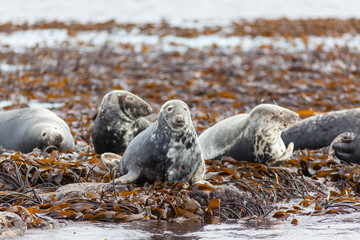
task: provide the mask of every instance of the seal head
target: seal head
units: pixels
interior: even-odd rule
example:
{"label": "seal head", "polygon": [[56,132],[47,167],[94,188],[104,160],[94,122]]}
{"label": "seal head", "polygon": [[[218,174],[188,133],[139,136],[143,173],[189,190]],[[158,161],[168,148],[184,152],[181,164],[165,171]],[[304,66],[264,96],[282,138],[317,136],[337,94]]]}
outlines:
{"label": "seal head", "polygon": [[23,109],[17,109],[0,112],[0,144],[5,148],[16,150],[26,153],[30,152],[35,148],[42,149],[48,147],[55,147],[58,151],[75,150],[75,143],[67,124],[53,112],[44,108],[25,108]]}
{"label": "seal head", "polygon": [[105,95],[101,103],[99,111],[92,128],[92,140],[96,153],[102,153],[107,152],[120,153],[124,152],[126,148],[132,139],[151,124],[147,119],[143,118],[152,112],[151,106],[141,98],[127,91],[119,90],[113,90]]}
{"label": "seal head", "polygon": [[39,147],[42,148],[46,146],[53,146],[57,147],[61,146],[65,138],[63,134],[59,129],[58,126],[55,126],[45,122],[44,122],[33,125],[30,129],[31,132],[37,132],[38,134],[37,138],[38,138],[39,145],[43,147]]}
{"label": "seal head", "polygon": [[[284,129],[293,124],[299,120],[299,115],[294,112],[276,105],[268,104],[261,104],[254,108],[250,113],[247,124],[254,123],[252,131],[248,131],[254,133],[255,138],[254,153],[254,162],[268,163],[272,163],[275,161],[282,161],[286,160],[283,155],[286,151],[286,147],[281,137],[281,133]],[[291,154],[293,149],[293,144],[289,143],[291,149],[292,145]]]}

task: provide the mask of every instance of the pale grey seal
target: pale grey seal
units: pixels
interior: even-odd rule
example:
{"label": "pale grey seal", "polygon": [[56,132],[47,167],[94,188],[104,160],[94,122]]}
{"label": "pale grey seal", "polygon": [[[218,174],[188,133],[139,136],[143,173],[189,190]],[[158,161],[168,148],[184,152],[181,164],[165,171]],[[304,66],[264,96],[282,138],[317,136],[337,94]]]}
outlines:
{"label": "pale grey seal", "polygon": [[113,90],[105,95],[102,100],[99,111],[92,128],[92,141],[96,152],[100,154],[106,152],[123,153],[128,145],[136,135],[137,135],[145,129],[150,126],[151,122],[144,118],[152,112],[151,106],[141,98],[127,91],[121,90]]}
{"label": "pale grey seal", "polygon": [[44,108],[25,108],[23,109],[5,110],[0,112],[0,146],[25,153],[31,152],[36,147],[40,149],[50,146],[56,147],[59,151],[63,151],[71,149],[75,151],[75,143],[68,126],[64,121],[53,112]]}
{"label": "pale grey seal", "polygon": [[299,115],[292,111],[273,104],[260,104],[251,110],[249,114],[244,113],[233,116],[223,120],[217,123],[203,132],[199,137],[200,145],[205,159],[219,159],[223,156],[229,156],[237,160],[266,163],[271,163],[283,161],[291,156],[293,149],[293,145],[289,143],[287,149],[284,143],[280,136],[282,130],[294,123],[299,119]]}

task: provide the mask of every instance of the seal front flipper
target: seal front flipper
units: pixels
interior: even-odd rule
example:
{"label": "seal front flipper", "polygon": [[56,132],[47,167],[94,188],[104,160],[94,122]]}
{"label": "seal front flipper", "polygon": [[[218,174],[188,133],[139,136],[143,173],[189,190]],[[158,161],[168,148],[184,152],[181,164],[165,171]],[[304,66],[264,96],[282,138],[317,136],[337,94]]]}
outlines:
{"label": "seal front flipper", "polygon": [[101,155],[101,159],[104,165],[107,167],[110,172],[114,169],[117,169],[120,163],[122,157],[119,155],[112,153],[104,153]]}
{"label": "seal front flipper", "polygon": [[334,139],[330,146],[329,151],[329,156],[336,157],[341,160],[352,163],[359,163],[360,161],[360,138],[358,134],[349,132],[344,132]]}
{"label": "seal front flipper", "polygon": [[132,166],[129,170],[128,173],[120,177],[115,179],[115,184],[127,184],[135,182],[140,176],[142,172],[140,167],[136,166]]}
{"label": "seal front flipper", "polygon": [[203,180],[205,172],[205,163],[206,162],[202,161],[199,166],[198,168],[190,180],[191,185],[192,184],[200,183],[207,184],[204,182],[208,182]]}
{"label": "seal front flipper", "polygon": [[[328,155],[333,157],[337,154],[335,154],[336,151],[341,152],[348,153],[352,153],[354,149],[351,149],[350,145],[348,144],[351,143],[358,135],[358,134],[350,132],[346,132],[342,133],[335,138],[330,145]],[[335,149],[334,147],[335,144]]]}
{"label": "seal front flipper", "polygon": [[294,143],[292,142],[290,142],[287,148],[280,157],[271,163],[269,163],[273,166],[275,166],[280,164],[286,161],[291,157],[294,150]]}

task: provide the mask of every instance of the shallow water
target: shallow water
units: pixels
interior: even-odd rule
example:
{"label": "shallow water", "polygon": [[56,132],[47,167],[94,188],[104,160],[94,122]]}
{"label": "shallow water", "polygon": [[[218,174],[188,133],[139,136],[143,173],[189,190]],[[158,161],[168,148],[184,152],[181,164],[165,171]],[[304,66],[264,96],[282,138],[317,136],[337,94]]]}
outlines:
{"label": "shallow water", "polygon": [[29,240],[42,239],[82,239],[86,240],[99,239],[199,239],[283,239],[346,239],[354,239],[360,237],[360,213],[352,213],[350,214],[318,216],[294,216],[298,221],[297,225],[290,224],[293,218],[292,216],[285,220],[257,221],[242,221],[234,223],[215,224],[203,226],[190,221],[182,224],[151,221],[132,222],[119,224],[109,223],[90,223],[86,222],[72,223],[65,227],[51,230],[42,230],[36,229],[27,231],[26,235],[17,239],[25,239]]}

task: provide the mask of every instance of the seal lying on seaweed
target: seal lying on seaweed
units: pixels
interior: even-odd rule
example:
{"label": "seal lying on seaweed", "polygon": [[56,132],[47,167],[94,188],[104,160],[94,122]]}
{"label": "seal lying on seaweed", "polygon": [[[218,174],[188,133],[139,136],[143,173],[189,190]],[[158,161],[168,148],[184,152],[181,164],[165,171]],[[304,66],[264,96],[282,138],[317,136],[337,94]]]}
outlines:
{"label": "seal lying on seaweed", "polygon": [[19,109],[0,111],[0,146],[25,153],[31,152],[35,148],[43,149],[47,147],[54,147],[60,151],[70,150],[75,150],[75,143],[68,126],[64,121],[53,112],[44,108],[22,108],[24,109]]}
{"label": "seal lying on seaweed", "polygon": [[223,156],[229,156],[235,159],[244,161],[259,162],[267,164],[274,164],[288,159],[291,155],[293,151],[293,144],[289,143],[287,149],[280,135],[282,130],[296,122],[299,118],[298,114],[292,111],[273,104],[260,104],[251,110],[250,114],[239,114],[223,120],[204,131],[199,137],[200,145],[205,159],[219,159]]}
{"label": "seal lying on seaweed", "polygon": [[282,132],[281,136],[285,144],[292,142],[294,143],[294,149],[316,149],[329,146],[334,139],[340,134],[344,132],[351,132],[355,133],[360,134],[360,108],[356,108],[354,109],[350,109],[338,111],[329,112],[321,114],[318,114],[302,120],[289,127]]}

